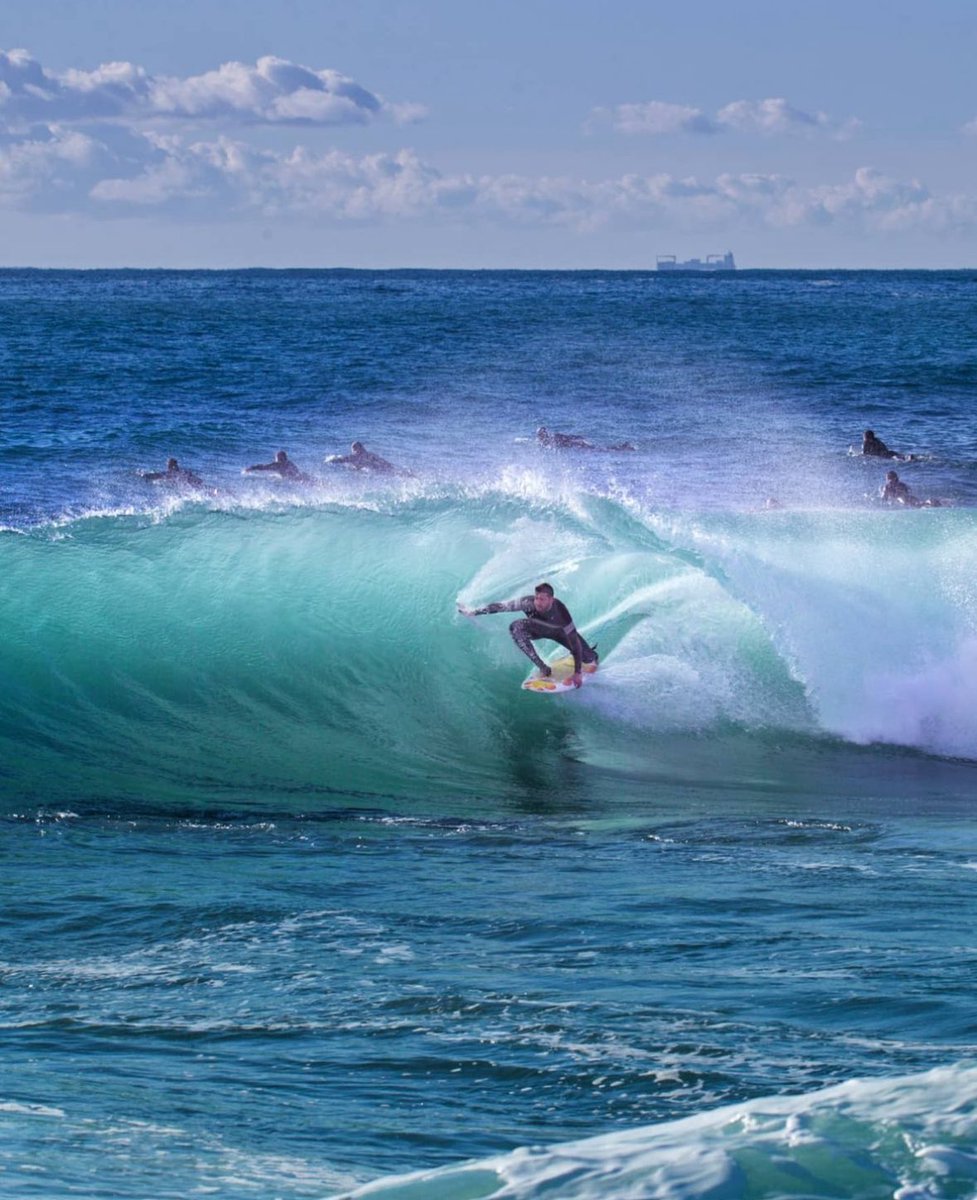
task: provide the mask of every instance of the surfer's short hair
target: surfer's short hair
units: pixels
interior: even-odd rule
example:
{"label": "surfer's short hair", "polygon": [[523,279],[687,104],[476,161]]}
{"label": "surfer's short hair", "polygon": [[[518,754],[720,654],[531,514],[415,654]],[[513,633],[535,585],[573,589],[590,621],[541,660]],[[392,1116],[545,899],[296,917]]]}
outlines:
{"label": "surfer's short hair", "polygon": [[551,596],[554,596],[554,588],[547,582],[541,582],[535,586],[535,593],[545,593]]}

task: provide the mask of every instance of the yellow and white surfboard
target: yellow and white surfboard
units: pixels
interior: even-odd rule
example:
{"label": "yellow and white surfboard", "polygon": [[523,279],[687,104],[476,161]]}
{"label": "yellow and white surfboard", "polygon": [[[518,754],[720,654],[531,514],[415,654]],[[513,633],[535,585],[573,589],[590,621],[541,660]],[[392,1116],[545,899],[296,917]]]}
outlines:
{"label": "yellow and white surfboard", "polygon": [[[547,663],[553,672],[549,677],[542,677],[536,669],[525,679],[521,685],[524,690],[545,694],[554,694],[574,689],[569,680],[573,673],[574,661],[572,656],[566,655]],[[582,670],[585,675],[594,674],[598,668],[596,663],[583,664]]]}

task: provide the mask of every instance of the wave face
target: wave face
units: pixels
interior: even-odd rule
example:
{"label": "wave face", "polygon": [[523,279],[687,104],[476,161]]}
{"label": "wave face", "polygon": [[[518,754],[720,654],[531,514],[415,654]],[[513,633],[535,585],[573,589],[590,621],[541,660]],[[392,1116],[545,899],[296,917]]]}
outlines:
{"label": "wave face", "polygon": [[[549,497],[524,479],[518,487],[418,491],[372,503],[347,500],[277,508],[178,507],[164,515],[90,517],[0,538],[7,629],[0,653],[4,789],[15,798],[235,799],[360,792],[381,796],[506,795],[542,783],[566,758],[635,775],[657,769],[669,739],[746,739],[776,734],[906,746],[941,755],[977,758],[977,601],[971,567],[977,531],[972,513],[780,512],[662,516],[618,495],[576,491]],[[454,609],[521,594],[543,577],[551,579],[604,657],[599,676],[557,706],[517,690],[528,666],[510,642],[505,614],[467,621]]]}
{"label": "wave face", "polygon": [[903,1200],[972,1195],[977,1174],[977,1068],[963,1065],[912,1076],[879,1081],[853,1081],[805,1096],[775,1098],[728,1107],[688,1119],[536,1150],[524,1150],[454,1169],[417,1174],[371,1185],[348,1195],[389,1200],[433,1200],[447,1197],[486,1200],[496,1197],[551,1197],[560,1200],[673,1200],[713,1198],[792,1196],[836,1196],[856,1200],[895,1195]]}

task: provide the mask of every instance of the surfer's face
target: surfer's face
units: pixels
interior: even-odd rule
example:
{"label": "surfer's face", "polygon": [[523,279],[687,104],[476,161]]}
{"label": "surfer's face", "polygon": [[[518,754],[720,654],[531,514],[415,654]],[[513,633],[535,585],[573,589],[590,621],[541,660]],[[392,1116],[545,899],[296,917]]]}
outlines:
{"label": "surfer's face", "polygon": [[545,592],[540,592],[534,594],[534,606],[537,612],[544,613],[548,612],[553,603],[554,597]]}

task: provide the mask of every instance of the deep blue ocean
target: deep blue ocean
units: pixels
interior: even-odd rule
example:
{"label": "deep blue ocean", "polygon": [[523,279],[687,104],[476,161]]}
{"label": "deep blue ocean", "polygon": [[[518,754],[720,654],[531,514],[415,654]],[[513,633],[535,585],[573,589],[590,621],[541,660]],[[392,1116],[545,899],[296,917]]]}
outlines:
{"label": "deep blue ocean", "polygon": [[[977,272],[742,272],[710,276],[598,272],[0,271],[0,1193],[6,1200],[385,1197],[402,1200],[849,1197],[925,1200],[977,1196]],[[456,609],[518,596],[548,579],[603,658],[581,691],[550,698],[519,690],[528,669],[500,615],[466,619]],[[399,468],[388,474],[328,462],[357,439]],[[886,506],[878,492],[890,467],[931,507]],[[285,449],[307,480],[241,473]],[[172,457],[202,478],[199,488],[146,481]],[[597,449],[559,450],[539,445],[537,426],[586,437]],[[866,427],[912,460],[889,462],[858,453]]]}

